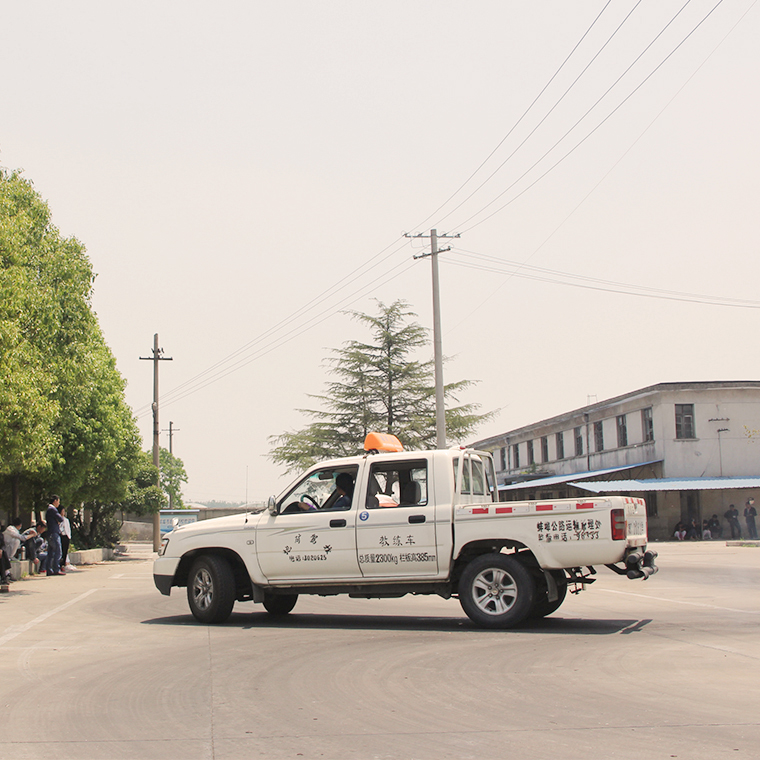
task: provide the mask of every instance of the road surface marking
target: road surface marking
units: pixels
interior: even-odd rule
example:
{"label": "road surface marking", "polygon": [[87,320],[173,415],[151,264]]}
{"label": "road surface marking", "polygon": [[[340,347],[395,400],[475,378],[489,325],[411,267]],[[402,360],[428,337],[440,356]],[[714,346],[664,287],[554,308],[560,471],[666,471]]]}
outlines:
{"label": "road surface marking", "polygon": [[703,603],[693,602],[682,600],[677,600],[659,597],[609,589],[595,589],[609,593],[626,595],[638,597],[652,600],[707,608],[741,613],[746,614],[756,615],[760,614],[760,610],[744,610]]}
{"label": "road surface marking", "polygon": [[26,632],[39,623],[43,622],[52,616],[64,610],[94,593],[98,589],[91,589],[70,601],[62,605],[39,616],[26,624],[19,626],[10,626],[0,638],[0,647],[21,634]]}

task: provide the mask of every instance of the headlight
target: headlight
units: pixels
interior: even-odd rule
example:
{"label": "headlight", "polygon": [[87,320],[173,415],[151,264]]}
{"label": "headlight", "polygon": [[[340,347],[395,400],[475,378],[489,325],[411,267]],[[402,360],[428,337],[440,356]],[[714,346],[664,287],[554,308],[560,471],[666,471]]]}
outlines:
{"label": "headlight", "polygon": [[165,553],[167,549],[169,542],[169,537],[164,537],[162,540],[161,545],[158,552],[158,556],[164,556]]}

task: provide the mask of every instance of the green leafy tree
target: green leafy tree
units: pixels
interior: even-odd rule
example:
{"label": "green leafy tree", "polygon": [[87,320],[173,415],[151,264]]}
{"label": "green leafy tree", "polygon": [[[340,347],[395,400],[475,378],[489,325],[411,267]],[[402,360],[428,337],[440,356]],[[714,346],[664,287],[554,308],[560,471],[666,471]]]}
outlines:
{"label": "green leafy tree", "polygon": [[110,505],[122,499],[137,466],[140,449],[136,422],[124,399],[124,385],[91,306],[93,271],[82,244],[74,238],[63,238],[51,222],[50,212],[29,181],[17,174],[0,170],[0,499],[10,498],[12,512],[18,512],[20,498],[39,505],[52,490],[62,495],[63,502],[73,507],[83,503],[91,510],[111,510]]}
{"label": "green leafy tree", "polygon": [[157,484],[158,474],[150,452],[141,451],[137,470],[133,478],[128,485],[126,497],[122,501],[120,506],[124,512],[142,516],[154,514],[168,505],[167,497],[161,487]]}
{"label": "green leafy tree", "polygon": [[[427,330],[409,319],[416,316],[405,302],[398,300],[389,305],[378,302],[378,315],[349,312],[352,317],[369,328],[372,342],[348,341],[326,360],[329,374],[335,379],[329,381],[323,394],[310,396],[321,403],[322,409],[300,409],[314,421],[302,429],[270,437],[273,446],[268,457],[290,470],[302,469],[325,457],[353,455],[359,450],[367,433],[372,431],[392,433],[400,439],[406,448],[416,449],[434,448],[436,440],[434,369],[433,360],[420,361],[413,356],[429,344]],[[484,421],[491,417],[492,413],[478,414],[478,405],[457,403],[457,395],[471,385],[473,381],[463,380],[445,386],[447,437],[453,442],[463,441]]]}
{"label": "green leafy tree", "polygon": [[187,475],[182,460],[176,457],[164,448],[159,448],[160,482],[162,492],[168,497],[169,503],[173,509],[185,509],[181,492],[182,484],[187,482]]}

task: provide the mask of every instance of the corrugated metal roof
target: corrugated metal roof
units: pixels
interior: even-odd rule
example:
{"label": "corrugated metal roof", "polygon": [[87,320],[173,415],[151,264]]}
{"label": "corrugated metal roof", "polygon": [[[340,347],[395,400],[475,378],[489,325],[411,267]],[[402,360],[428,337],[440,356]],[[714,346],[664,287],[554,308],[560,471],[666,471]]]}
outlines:
{"label": "corrugated metal roof", "polygon": [[508,491],[526,488],[540,488],[565,483],[569,481],[601,476],[613,473],[647,465],[662,461],[663,460],[654,460],[635,464],[584,472],[577,472],[569,474],[553,476],[504,485],[497,486],[499,491]]}
{"label": "corrugated metal roof", "polygon": [[612,492],[681,491],[688,490],[750,489],[760,489],[760,477],[721,477],[716,478],[688,478],[636,479],[569,483],[573,486],[593,493]]}

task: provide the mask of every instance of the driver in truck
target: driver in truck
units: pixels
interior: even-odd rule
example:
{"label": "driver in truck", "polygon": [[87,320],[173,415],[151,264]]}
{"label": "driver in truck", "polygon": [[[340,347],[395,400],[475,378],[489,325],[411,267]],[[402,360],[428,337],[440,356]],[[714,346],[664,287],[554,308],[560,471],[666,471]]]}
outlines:
{"label": "driver in truck", "polygon": [[335,510],[348,510],[351,506],[354,487],[354,482],[350,475],[345,472],[337,474],[336,481],[336,491],[339,495],[338,499],[334,503],[331,508]]}
{"label": "driver in truck", "polygon": [[295,513],[299,511],[332,511],[347,510],[351,508],[354,486],[354,480],[348,472],[339,472],[335,478],[335,488],[321,507],[313,497],[305,495],[301,497],[299,501],[291,503],[283,510],[283,514]]}

